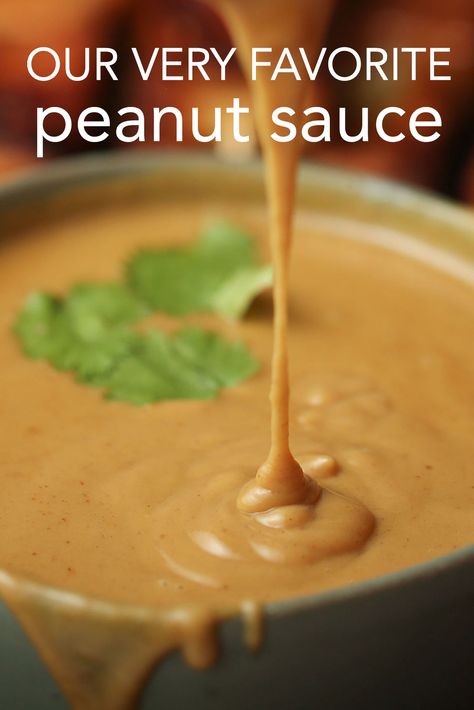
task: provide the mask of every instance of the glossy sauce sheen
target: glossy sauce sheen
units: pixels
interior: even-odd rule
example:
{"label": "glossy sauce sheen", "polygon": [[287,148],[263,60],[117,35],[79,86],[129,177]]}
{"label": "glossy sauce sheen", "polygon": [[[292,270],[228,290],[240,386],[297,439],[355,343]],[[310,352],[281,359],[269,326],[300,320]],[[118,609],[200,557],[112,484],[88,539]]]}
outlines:
{"label": "glossy sauce sheen", "polygon": [[[306,82],[296,82],[292,76],[281,75],[277,81],[271,81],[269,76],[259,75],[255,87],[255,117],[266,166],[266,178],[269,212],[269,236],[274,272],[274,301],[272,372],[270,395],[271,409],[271,443],[269,453],[253,479],[244,483],[237,499],[237,507],[241,514],[251,516],[247,521],[237,515],[226,543],[215,532],[197,541],[199,546],[225,556],[237,557],[233,551],[233,538],[243,537],[242,524],[247,528],[245,535],[248,546],[262,559],[273,562],[295,560],[309,563],[334,555],[360,548],[371,534],[375,521],[370,511],[355,501],[333,495],[330,490],[323,490],[314,478],[306,474],[291,452],[289,438],[288,286],[296,177],[300,147],[298,143],[278,143],[272,139],[272,114],[282,100],[297,111],[301,107],[307,88]],[[261,0],[257,3],[247,1],[223,0],[218,6],[227,19],[240,53],[241,61],[250,82],[252,48],[263,44],[281,52],[288,41],[291,47],[302,47],[309,53],[314,52],[326,26],[326,17],[332,4],[329,0],[319,3],[308,0],[300,0],[298,10],[289,14],[287,0]],[[220,492],[221,500],[228,496],[228,508],[232,510],[237,479],[229,482]],[[185,521],[192,510],[189,500],[184,508]],[[218,528],[228,528],[225,518],[215,522]],[[281,31],[283,18],[285,22],[284,37]]]}
{"label": "glossy sauce sheen", "polygon": [[[474,370],[474,318],[472,312],[472,287],[403,256],[318,228],[318,220],[301,214],[294,245],[290,306],[291,310],[292,401],[291,412],[293,452],[306,473],[325,488],[346,497],[335,504],[332,496],[321,497],[313,517],[324,528],[321,535],[311,530],[306,548],[307,528],[273,529],[238,511],[234,501],[242,483],[251,480],[269,445],[268,404],[272,334],[269,296],[262,296],[243,323],[228,324],[209,315],[190,319],[245,341],[262,363],[261,373],[238,387],[224,391],[216,401],[166,402],[141,408],[102,400],[100,392],[77,384],[68,375],[19,356],[18,345],[8,328],[26,293],[40,282],[59,292],[85,277],[98,281],[118,277],[120,265],[138,244],[178,244],[190,239],[197,226],[214,216],[227,216],[260,235],[263,254],[266,250],[265,214],[233,206],[188,203],[177,214],[175,205],[126,207],[46,228],[3,245],[0,269],[2,287],[0,360],[2,437],[1,565],[20,575],[101,598],[158,605],[190,600],[234,604],[243,599],[265,600],[318,591],[391,571],[451,550],[474,539],[472,461],[474,446],[471,435]],[[377,526],[364,549],[327,557],[318,565],[320,539],[334,534],[335,553],[344,545],[336,524],[348,514],[344,501],[375,516]],[[176,323],[159,318],[159,322],[174,328]]]}
{"label": "glossy sauce sheen", "polygon": [[[230,325],[205,316],[194,320],[248,342],[264,364],[261,374],[212,402],[169,402],[139,409],[123,404],[104,402],[96,391],[77,385],[66,375],[21,357],[9,327],[27,292],[42,287],[60,292],[76,281],[115,278],[124,259],[139,245],[175,244],[192,239],[201,223],[216,213],[239,222],[257,233],[264,254],[269,246],[264,214],[221,204],[120,208],[43,229],[1,247],[0,362],[1,470],[0,565],[15,575],[94,597],[157,609],[119,611],[75,598],[38,608],[35,589],[1,573],[0,587],[76,708],[109,710],[132,707],[147,672],[163,654],[180,647],[191,664],[201,668],[215,660],[215,623],[241,608],[251,643],[258,642],[259,603],[328,589],[394,570],[454,549],[474,539],[471,429],[474,373],[472,287],[403,256],[300,222],[294,241],[291,289],[287,284],[298,145],[272,143],[268,120],[275,105],[299,106],[305,87],[284,79],[257,85],[256,114],[268,172],[271,252],[275,268],[275,326],[272,330],[268,299],[262,298],[242,324]],[[281,27],[285,27],[285,46],[315,48],[330,5],[301,0],[288,12],[288,2],[219,2],[245,60],[251,46],[281,47]],[[289,397],[287,342],[291,350],[291,407]],[[271,429],[269,437],[267,392],[271,388]],[[288,289],[292,328],[287,339]],[[84,676],[84,650],[87,646],[88,675]]]}

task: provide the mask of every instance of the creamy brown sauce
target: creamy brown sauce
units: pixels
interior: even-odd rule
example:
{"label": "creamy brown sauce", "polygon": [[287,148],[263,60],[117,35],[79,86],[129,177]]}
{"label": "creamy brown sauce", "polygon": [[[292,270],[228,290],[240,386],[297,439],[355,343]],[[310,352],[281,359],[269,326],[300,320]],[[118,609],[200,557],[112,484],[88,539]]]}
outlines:
{"label": "creamy brown sauce", "polygon": [[[235,509],[236,495],[244,482],[251,480],[268,447],[268,402],[273,330],[265,297],[242,324],[228,325],[208,317],[198,320],[246,341],[263,362],[262,373],[212,402],[170,402],[138,409],[125,404],[103,402],[99,392],[81,386],[44,363],[23,359],[8,327],[25,294],[40,283],[60,292],[77,280],[116,278],[122,261],[139,244],[176,244],[192,238],[197,226],[214,214],[228,217],[259,233],[263,252],[266,248],[266,214],[231,206],[190,204],[177,211],[175,206],[125,208],[42,229],[2,246],[0,277],[2,283],[0,357],[1,470],[0,565],[17,575],[93,597],[162,608],[205,606],[214,621],[241,606],[243,600],[266,601],[333,588],[404,567],[452,550],[474,539],[471,429],[474,373],[472,287],[403,256],[322,230],[303,215],[295,234],[290,305],[292,324],[290,334],[292,400],[291,411],[293,452],[305,471],[326,489],[346,497],[323,496],[314,510],[325,540],[332,539],[335,553],[319,561],[319,527],[309,536],[303,528],[272,529]],[[78,697],[76,663],[65,663],[79,646],[77,626],[88,629],[88,650],[98,664],[121,622],[85,624],[91,612],[84,604],[71,623],[53,624],[2,580],[5,593],[72,697]],[[193,615],[185,616],[178,635],[171,612],[160,624],[162,634],[147,632],[148,623],[137,622],[129,657],[136,659],[141,638],[144,657],[153,659],[193,637]],[[340,539],[339,521],[368,508],[378,521],[369,543],[362,550],[346,551],[358,538]],[[58,628],[67,629],[65,641],[56,652]],[[81,700],[76,707],[123,707],[109,703],[87,705]],[[128,669],[126,652],[115,661]],[[50,641],[45,630],[55,630]]]}
{"label": "creamy brown sauce", "polygon": [[[270,512],[271,522],[281,528],[303,515],[305,523],[321,493],[317,483],[306,477],[291,452],[289,442],[288,307],[288,282],[295,189],[299,147],[298,143],[280,144],[271,139],[272,113],[282,99],[298,111],[304,98],[306,85],[284,76],[273,82],[267,77],[259,75],[255,88],[255,117],[266,166],[266,178],[269,207],[269,230],[274,272],[274,334],[271,393],[271,445],[268,457],[257,473],[256,479],[246,484],[238,498],[238,508],[245,513],[256,514],[256,520],[268,525]],[[276,50],[283,49],[280,20],[288,15],[286,1],[250,3],[237,3],[232,0],[225,0],[218,5],[227,18],[240,50],[241,60],[250,82],[252,77],[251,60],[252,49],[262,42]],[[301,0],[300,12],[291,13],[285,31],[285,40],[293,47],[303,47],[308,50],[315,49],[319,39],[318,27],[325,30],[325,22],[319,16],[319,7],[309,0]]]}
{"label": "creamy brown sauce", "polygon": [[[286,530],[286,543],[291,536],[291,555],[293,559],[319,560],[327,555],[347,552],[364,544],[373,530],[374,520],[370,512],[352,501],[335,496],[328,490],[323,491],[315,479],[305,474],[290,450],[289,433],[288,293],[295,188],[300,146],[298,142],[280,143],[272,139],[272,112],[283,102],[299,112],[308,89],[308,83],[295,81],[293,77],[284,74],[274,81],[264,74],[258,75],[254,87],[256,124],[265,161],[269,216],[269,232],[274,274],[274,299],[272,374],[270,395],[271,409],[271,442],[269,454],[253,479],[244,484],[237,499],[237,506],[241,513],[252,515],[251,528],[248,532],[251,547],[264,559],[285,561],[289,552],[275,549],[275,530]],[[315,3],[311,0],[300,0],[297,12],[288,13],[287,0],[262,0],[258,3],[225,0],[218,5],[227,19],[239,50],[244,69],[250,83],[252,75],[252,47],[269,46],[278,52],[286,46],[305,49],[309,54],[313,53],[321,39],[332,2]],[[242,521],[238,518],[232,535],[238,537]],[[213,534],[201,541],[201,545],[213,545]],[[271,531],[259,530],[258,523]],[[284,36],[281,30],[283,21],[285,26]],[[221,520],[219,526],[227,524]]]}
{"label": "creamy brown sauce", "polygon": [[[166,652],[179,647],[192,665],[203,668],[216,657],[214,627],[219,620],[241,609],[250,646],[258,645],[260,624],[258,603],[320,591],[382,574],[454,549],[474,539],[471,429],[474,373],[472,287],[397,253],[299,223],[293,250],[293,280],[289,289],[288,270],[298,145],[272,143],[267,126],[274,105],[298,105],[306,90],[291,79],[257,86],[257,120],[268,172],[271,252],[275,268],[274,329],[263,298],[244,323],[229,325],[207,317],[198,320],[248,342],[264,363],[261,374],[212,402],[169,402],[140,409],[103,401],[99,393],[80,386],[45,364],[22,359],[9,327],[26,293],[42,286],[61,292],[76,281],[114,278],[128,254],[142,244],[176,244],[193,238],[199,224],[216,211],[256,231],[264,253],[268,250],[265,214],[223,204],[122,207],[45,228],[1,246],[0,363],[1,468],[0,565],[11,574],[0,574],[0,587],[76,708],[131,708],[147,672]],[[287,16],[287,2],[220,2],[244,58],[252,45],[281,48],[281,26],[285,26],[285,45],[313,49],[325,20],[322,3],[301,0]],[[14,581],[19,576],[93,598],[128,603],[119,609],[73,596],[39,604],[37,588]],[[269,455],[267,390],[271,389],[271,430]],[[291,351],[292,402],[289,398],[288,343]],[[288,337],[288,301],[292,326]]]}
{"label": "creamy brown sauce", "polygon": [[[230,325],[209,316],[194,319],[247,342],[263,363],[262,373],[210,402],[168,402],[142,408],[102,401],[100,392],[83,387],[46,364],[21,358],[8,326],[27,292],[41,283],[60,293],[76,280],[115,278],[125,257],[139,244],[177,244],[191,239],[198,225],[217,214],[236,220],[259,235],[263,253],[266,249],[266,214],[238,206],[189,204],[177,213],[175,205],[143,206],[82,218],[70,224],[53,225],[3,246],[0,267],[2,288],[0,361],[2,429],[2,497],[0,551],[1,565],[20,575],[97,597],[134,603],[159,604],[202,600],[220,604],[285,597],[330,588],[406,566],[450,550],[474,538],[472,471],[474,444],[471,437],[474,327],[471,287],[401,255],[320,229],[302,214],[295,236],[291,287],[292,433],[294,455],[308,475],[375,516],[378,526],[362,552],[331,556],[318,565],[314,559],[298,559],[305,546],[305,529],[274,530],[237,511],[234,500],[241,485],[252,478],[268,447],[268,394],[273,332],[265,297],[245,321]],[[314,510],[326,531],[334,517],[323,512],[333,504],[323,498]],[[282,564],[268,562],[258,544],[274,549],[267,556],[284,559]],[[209,580],[192,580],[195,571]],[[211,534],[221,541],[212,547]],[[225,555],[224,543],[234,551]]]}

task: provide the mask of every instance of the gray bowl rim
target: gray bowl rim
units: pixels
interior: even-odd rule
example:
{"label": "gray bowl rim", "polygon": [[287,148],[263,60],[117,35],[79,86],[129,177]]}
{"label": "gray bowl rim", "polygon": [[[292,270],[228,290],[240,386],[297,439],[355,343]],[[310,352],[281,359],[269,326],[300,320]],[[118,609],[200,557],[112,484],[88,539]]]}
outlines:
{"label": "gray bowl rim", "polygon": [[[230,170],[254,177],[263,173],[261,160],[234,163],[212,156],[183,151],[136,151],[129,153],[113,151],[58,159],[40,169],[26,170],[0,185],[0,214],[10,208],[24,205],[39,198],[86,185],[90,182],[138,177],[171,168],[175,171],[181,169]],[[394,181],[314,163],[302,163],[299,180],[309,186],[324,182],[325,187],[377,204],[386,204],[399,211],[429,218],[465,233],[463,238],[474,240],[474,211],[435,193]],[[335,589],[264,604],[266,614],[275,618],[301,612],[325,608],[376,596],[381,593],[436,580],[461,570],[471,568],[474,575],[474,542],[453,552],[383,575]],[[101,613],[113,613],[152,618],[160,608],[95,598],[18,577],[0,567],[0,574],[27,584],[33,594],[53,600],[65,606],[89,605]]]}

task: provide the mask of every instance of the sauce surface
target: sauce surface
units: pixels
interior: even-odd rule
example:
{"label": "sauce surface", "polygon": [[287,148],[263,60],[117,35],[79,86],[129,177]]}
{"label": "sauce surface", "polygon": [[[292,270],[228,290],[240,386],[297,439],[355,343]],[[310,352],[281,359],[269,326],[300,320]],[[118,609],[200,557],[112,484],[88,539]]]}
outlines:
{"label": "sauce surface", "polygon": [[[271,411],[271,437],[269,453],[253,479],[244,483],[237,498],[237,509],[253,518],[246,522],[245,538],[252,551],[265,560],[283,562],[288,560],[313,561],[362,547],[371,533],[375,522],[370,512],[355,502],[334,495],[329,489],[323,490],[314,478],[305,473],[290,449],[290,396],[288,342],[288,308],[290,264],[295,190],[300,146],[297,141],[282,143],[272,139],[272,114],[282,100],[298,112],[310,86],[308,81],[296,82],[292,76],[282,74],[275,81],[269,76],[258,76],[254,86],[254,106],[255,120],[264,158],[269,214],[269,238],[274,272],[273,301],[274,305],[272,367],[270,395]],[[310,0],[299,0],[297,12],[288,13],[287,0],[262,0],[258,3],[223,0],[219,5],[239,49],[241,62],[248,79],[252,83],[252,50],[261,43],[281,52],[286,44],[294,48],[300,47],[311,53],[322,39],[332,0],[316,4]],[[234,520],[229,541],[224,543],[214,531],[201,540],[200,545],[231,558],[241,559],[231,538],[239,537],[242,520]],[[227,525],[225,518],[218,521],[220,529]],[[284,37],[280,29],[283,20],[285,24]]]}
{"label": "sauce surface", "polygon": [[[305,528],[271,528],[236,510],[235,497],[241,485],[252,478],[269,445],[268,402],[272,333],[270,296],[262,297],[244,322],[230,325],[208,316],[193,320],[245,341],[264,363],[260,375],[210,402],[169,402],[142,408],[103,401],[100,393],[84,387],[46,364],[21,357],[9,326],[26,293],[42,284],[60,293],[75,281],[116,279],[122,262],[138,245],[181,243],[192,240],[198,226],[214,215],[226,216],[259,234],[262,253],[267,251],[265,213],[239,206],[189,203],[177,213],[175,205],[126,207],[50,226],[2,245],[0,264],[2,295],[0,310],[1,465],[0,564],[16,574],[97,597],[156,605],[201,601],[224,606],[246,599],[265,600],[319,591],[394,570],[446,552],[474,539],[472,464],[474,445],[471,434],[474,370],[474,324],[471,287],[404,256],[318,228],[317,220],[301,215],[295,234],[290,304],[292,326],[289,341],[292,363],[292,438],[294,454],[307,475],[346,499],[323,495],[314,509],[323,539],[333,540],[335,555],[320,554],[318,527],[305,539]],[[374,516],[377,525],[367,545],[350,549],[337,523],[356,511],[350,534],[366,535]]]}

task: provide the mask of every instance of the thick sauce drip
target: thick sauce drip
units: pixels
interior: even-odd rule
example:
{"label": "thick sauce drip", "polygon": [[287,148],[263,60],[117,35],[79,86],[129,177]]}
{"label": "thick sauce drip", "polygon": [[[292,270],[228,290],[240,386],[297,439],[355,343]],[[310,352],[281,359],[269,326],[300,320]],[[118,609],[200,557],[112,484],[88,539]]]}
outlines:
{"label": "thick sauce drip", "polygon": [[[298,142],[280,143],[272,139],[272,113],[281,105],[291,106],[298,114],[309,87],[309,80],[297,82],[292,75],[282,74],[272,81],[271,74],[259,73],[254,86],[254,107],[256,124],[265,161],[270,242],[274,272],[273,302],[274,306],[272,369],[270,398],[271,406],[271,445],[269,454],[253,478],[242,487],[237,499],[237,507],[242,513],[250,515],[266,528],[301,530],[301,538],[291,541],[298,557],[313,560],[362,547],[374,528],[374,520],[369,511],[350,501],[337,499],[328,501],[316,517],[315,508],[323,492],[315,479],[305,474],[290,450],[289,412],[290,400],[288,348],[288,315],[289,275],[295,191],[300,146]],[[252,47],[270,47],[278,54],[287,46],[296,54],[299,47],[311,55],[319,44],[325,31],[332,0],[316,3],[312,0],[300,0],[289,13],[287,0],[224,0],[217,5],[226,17],[248,80],[252,84]],[[244,534],[265,559],[283,559],[281,549],[275,557],[274,542],[266,539],[269,534],[254,529]],[[245,532],[235,520],[232,542]],[[315,548],[313,542],[315,532],[320,540]],[[331,497],[331,492],[325,491],[325,498]],[[212,532],[212,540],[221,539]]]}
{"label": "thick sauce drip", "polygon": [[[304,81],[296,82],[292,76],[280,75],[274,82],[269,75],[259,73],[254,88],[255,119],[265,161],[268,202],[270,215],[269,228],[274,274],[274,338],[272,362],[271,403],[271,447],[268,457],[257,473],[256,479],[244,487],[238,499],[238,506],[243,512],[258,513],[286,505],[305,504],[313,505],[318,499],[320,492],[317,484],[306,476],[290,450],[289,439],[289,375],[288,352],[288,285],[295,187],[300,146],[298,142],[280,143],[272,140],[272,112],[280,105],[291,106],[296,112],[301,106],[308,87]],[[316,49],[326,28],[326,21],[332,0],[316,3],[312,0],[300,0],[289,13],[287,0],[263,0],[256,2],[245,0],[224,0],[218,3],[219,9],[227,16],[232,34],[239,49],[239,54],[249,81],[252,81],[252,47],[271,47],[278,53],[286,47],[306,49],[310,54]]]}

